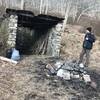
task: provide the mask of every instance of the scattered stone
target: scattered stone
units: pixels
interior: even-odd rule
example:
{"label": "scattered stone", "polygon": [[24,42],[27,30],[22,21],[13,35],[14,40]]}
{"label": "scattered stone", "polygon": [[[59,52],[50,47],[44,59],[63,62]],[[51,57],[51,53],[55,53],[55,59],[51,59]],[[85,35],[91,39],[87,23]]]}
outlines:
{"label": "scattered stone", "polygon": [[96,89],[97,88],[97,84],[96,83],[92,81],[90,85],[92,88]]}
{"label": "scattered stone", "polygon": [[86,75],[88,74],[84,75],[83,74],[83,78],[86,83],[91,82],[91,80],[90,75]]}
{"label": "scattered stone", "polygon": [[52,65],[48,64],[47,63],[46,68],[51,72],[48,74],[55,74],[56,72],[56,71]]}
{"label": "scattered stone", "polygon": [[70,72],[66,70],[60,69],[59,71],[58,69],[57,76],[61,77],[66,80],[70,80],[71,78]]}
{"label": "scattered stone", "polygon": [[71,78],[78,79],[80,78],[80,75],[73,75],[73,77]]}
{"label": "scattered stone", "polygon": [[[52,65],[51,63],[51,65],[49,64],[45,67],[48,69],[49,69],[52,74],[57,73],[54,75],[58,75],[57,76],[62,78],[66,80],[77,79],[84,81],[87,85],[88,82],[90,85],[91,81],[90,75],[88,75],[88,73],[86,69],[82,63],[80,65],[76,63],[78,62],[66,61],[56,61],[58,62],[54,62],[56,63]],[[95,88],[97,86],[95,84],[91,84],[94,85]]]}
{"label": "scattered stone", "polygon": [[84,68],[84,67],[83,63],[80,63],[79,66],[80,68]]}
{"label": "scattered stone", "polygon": [[56,71],[60,69],[62,67],[63,63],[64,62],[56,62],[55,65],[55,69]]}

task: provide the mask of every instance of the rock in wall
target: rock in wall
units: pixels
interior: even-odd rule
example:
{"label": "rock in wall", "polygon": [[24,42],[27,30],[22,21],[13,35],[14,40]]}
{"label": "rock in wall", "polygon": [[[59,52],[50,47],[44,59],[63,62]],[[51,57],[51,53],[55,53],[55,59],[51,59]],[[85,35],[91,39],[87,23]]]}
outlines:
{"label": "rock in wall", "polygon": [[15,47],[16,42],[16,38],[17,28],[17,23],[18,19],[17,15],[11,15],[9,18],[8,31],[9,36],[8,37],[8,42],[7,40],[8,47]]}

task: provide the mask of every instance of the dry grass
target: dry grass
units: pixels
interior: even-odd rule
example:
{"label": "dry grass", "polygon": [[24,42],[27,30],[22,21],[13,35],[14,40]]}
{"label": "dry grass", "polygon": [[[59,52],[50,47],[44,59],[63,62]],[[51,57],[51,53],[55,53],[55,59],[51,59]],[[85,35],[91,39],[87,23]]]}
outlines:
{"label": "dry grass", "polygon": [[[66,55],[65,56],[70,58],[77,59],[78,60],[80,53],[82,49],[82,45],[84,37],[84,34],[79,32],[79,29],[80,31],[82,27],[74,25],[75,26],[69,25],[67,25],[66,32],[63,33],[62,38],[62,46],[61,51],[62,55]],[[90,66],[91,66],[95,67],[93,66],[98,67],[100,66],[100,61],[99,63],[100,59],[100,42],[99,37],[98,37],[95,44],[94,45],[93,50],[91,51]]]}
{"label": "dry grass", "polygon": [[4,20],[3,20],[1,25],[0,28],[0,55],[5,55],[6,49],[7,49],[7,45],[8,33],[7,35],[8,31],[7,33],[8,27],[8,20],[6,19]]}

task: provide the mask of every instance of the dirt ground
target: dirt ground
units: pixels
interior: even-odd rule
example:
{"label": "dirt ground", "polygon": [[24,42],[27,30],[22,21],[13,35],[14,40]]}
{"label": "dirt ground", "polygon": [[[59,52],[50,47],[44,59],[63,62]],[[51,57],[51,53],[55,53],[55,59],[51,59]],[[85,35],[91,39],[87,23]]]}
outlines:
{"label": "dirt ground", "polygon": [[93,89],[93,88],[85,84],[83,81],[75,80],[66,81],[55,76],[49,76],[47,75],[47,71],[45,67],[45,64],[50,62],[59,60],[60,59],[52,58],[42,58],[30,56],[31,57],[25,57],[17,66],[3,62],[0,62],[1,63],[0,72],[0,100],[100,100],[100,74],[98,73],[94,70],[89,70],[92,80],[96,82],[98,86],[97,89]]}
{"label": "dirt ground", "polygon": [[[0,62],[0,100],[100,100],[100,68],[99,70],[100,62],[100,42],[98,38],[91,53],[90,65],[88,69],[88,73],[90,74],[92,80],[96,82],[97,86],[97,88],[95,89],[88,85],[87,85],[82,81],[78,80],[74,80],[66,81],[55,76],[48,76],[47,74],[47,70],[45,67],[46,63],[48,63],[52,61],[55,61],[60,60],[56,58],[50,58],[42,56],[30,56],[24,57],[24,59],[20,61],[17,65],[9,64],[5,62],[1,61]],[[62,55],[60,59],[68,59],[68,60],[72,59],[73,60],[78,60],[78,58],[82,48],[82,41],[84,36],[85,35],[80,33],[77,31],[81,29],[80,28],[79,26],[73,26],[73,27],[68,25],[67,28],[66,32],[62,35],[62,44],[61,53]]]}

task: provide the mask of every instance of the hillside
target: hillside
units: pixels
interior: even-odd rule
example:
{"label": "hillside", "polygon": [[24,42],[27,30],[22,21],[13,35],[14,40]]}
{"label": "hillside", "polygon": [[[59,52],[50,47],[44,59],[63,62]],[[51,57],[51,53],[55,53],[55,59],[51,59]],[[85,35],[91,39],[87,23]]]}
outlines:
{"label": "hillside", "polygon": [[52,58],[47,58],[41,57],[32,56],[28,57],[25,57],[18,65],[14,66],[14,65],[3,62],[0,62],[1,63],[0,72],[0,100],[74,100],[100,100],[100,76],[97,72],[90,70],[89,72],[92,78],[92,80],[94,80],[98,86],[98,89],[95,90],[95,89],[87,85],[82,81],[76,80],[66,81],[55,76],[49,76],[47,75],[47,71],[45,68],[45,64],[51,62],[51,61],[55,61],[58,59]]}
{"label": "hillside", "polygon": [[[62,54],[66,56],[67,57],[71,58],[76,59],[78,60],[80,53],[82,49],[82,45],[84,37],[84,33],[80,33],[81,30],[82,32],[82,27],[77,25],[67,25],[66,31],[62,36],[62,46],[61,50]],[[100,64],[99,59],[100,61],[100,37],[96,36],[97,39],[95,43],[92,51],[91,51],[90,66],[91,67],[98,67],[99,69]]]}
{"label": "hillside", "polygon": [[[99,53],[100,47],[99,40],[97,40],[94,46],[91,57],[91,63],[89,68],[89,73],[91,76],[92,80],[96,82],[97,86],[97,89],[95,89],[87,85],[82,81],[78,80],[74,80],[66,81],[55,76],[50,76],[47,74],[47,70],[45,67],[45,65],[51,62],[55,62],[60,60],[58,59],[69,60],[78,60],[79,54],[81,51],[82,39],[83,41],[84,34],[79,33],[78,30],[80,30],[81,27],[77,26],[73,26],[67,25],[67,29],[65,33],[63,34],[62,35],[62,54],[61,58],[57,59],[58,58],[54,58],[43,56],[32,56],[34,55],[28,56],[23,56],[23,59],[16,65],[11,64],[6,62],[0,61],[1,66],[0,69],[0,100],[100,100],[100,73],[99,75],[100,70],[99,68],[100,64],[99,59],[100,61],[99,55],[100,57],[100,51]],[[99,69],[98,71],[94,71],[98,68]],[[91,69],[93,68],[94,70]]]}

